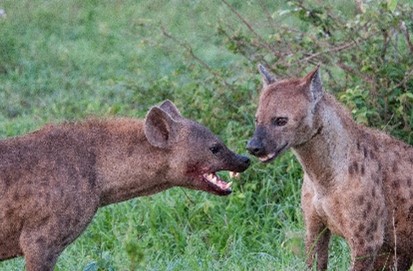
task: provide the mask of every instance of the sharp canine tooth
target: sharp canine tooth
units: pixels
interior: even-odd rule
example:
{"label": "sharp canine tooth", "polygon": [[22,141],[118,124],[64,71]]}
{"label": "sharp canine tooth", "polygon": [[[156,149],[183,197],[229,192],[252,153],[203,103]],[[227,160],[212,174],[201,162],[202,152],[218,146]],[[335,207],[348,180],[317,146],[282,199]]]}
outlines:
{"label": "sharp canine tooth", "polygon": [[231,187],[232,183],[233,182],[229,182],[227,185],[227,188]]}
{"label": "sharp canine tooth", "polygon": [[211,180],[214,184],[217,184],[218,179],[217,179],[215,175]]}

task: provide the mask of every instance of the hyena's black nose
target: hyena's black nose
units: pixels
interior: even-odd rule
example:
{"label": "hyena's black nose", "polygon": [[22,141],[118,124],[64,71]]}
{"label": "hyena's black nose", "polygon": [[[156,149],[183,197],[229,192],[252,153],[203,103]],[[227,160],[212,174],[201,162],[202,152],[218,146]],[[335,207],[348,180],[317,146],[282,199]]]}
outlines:
{"label": "hyena's black nose", "polygon": [[248,157],[240,155],[240,160],[244,167],[245,166],[246,168],[249,167],[250,163],[250,159]]}
{"label": "hyena's black nose", "polygon": [[263,154],[264,154],[265,150],[261,140],[257,140],[256,138],[252,138],[248,143],[247,145],[247,149],[251,154],[255,156],[259,156]]}
{"label": "hyena's black nose", "polygon": [[236,158],[236,163],[233,165],[236,166],[232,169],[235,170],[237,172],[242,172],[246,170],[249,167],[250,163],[250,159],[247,157],[242,155],[238,155],[237,153]]}

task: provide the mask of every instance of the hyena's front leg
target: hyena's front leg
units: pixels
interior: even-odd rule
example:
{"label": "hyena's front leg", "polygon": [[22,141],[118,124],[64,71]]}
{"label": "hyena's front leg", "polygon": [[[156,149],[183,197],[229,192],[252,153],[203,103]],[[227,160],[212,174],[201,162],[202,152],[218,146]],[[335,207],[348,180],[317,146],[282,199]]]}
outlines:
{"label": "hyena's front leg", "polygon": [[305,175],[302,190],[302,195],[301,202],[304,215],[305,224],[306,230],[306,238],[305,242],[306,248],[307,260],[306,262],[309,269],[311,269],[316,261],[317,266],[317,270],[321,271],[323,270],[327,270],[328,258],[328,246],[331,234],[330,231],[324,224],[319,217],[317,213],[313,204],[313,200],[314,194],[311,185],[308,181]]}
{"label": "hyena's front leg", "polygon": [[307,256],[307,260],[306,262],[309,269],[313,269],[312,268],[315,262],[317,266],[317,270],[321,271],[323,270],[327,270],[328,258],[328,247],[331,234],[329,229],[323,224],[315,219],[311,219],[306,219],[306,239],[305,243]]}

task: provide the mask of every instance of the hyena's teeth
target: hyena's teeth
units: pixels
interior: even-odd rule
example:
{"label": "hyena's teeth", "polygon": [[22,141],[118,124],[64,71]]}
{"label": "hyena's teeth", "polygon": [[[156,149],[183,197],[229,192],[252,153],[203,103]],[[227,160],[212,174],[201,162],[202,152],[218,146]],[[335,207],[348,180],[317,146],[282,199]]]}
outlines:
{"label": "hyena's teeth", "polygon": [[232,170],[229,174],[231,179],[232,178],[239,178],[240,177],[240,173],[236,172],[232,172]]}
{"label": "hyena's teeth", "polygon": [[227,189],[231,187],[233,182],[229,182],[227,185]]}
{"label": "hyena's teeth", "polygon": [[217,184],[218,180],[218,179],[216,175],[212,173],[208,173],[210,174],[205,174],[204,177],[210,182],[214,184]]}
{"label": "hyena's teeth", "polygon": [[271,159],[275,156],[275,153],[270,153],[272,154],[269,154],[263,157],[259,157],[259,159],[262,163],[263,162],[267,161]]}

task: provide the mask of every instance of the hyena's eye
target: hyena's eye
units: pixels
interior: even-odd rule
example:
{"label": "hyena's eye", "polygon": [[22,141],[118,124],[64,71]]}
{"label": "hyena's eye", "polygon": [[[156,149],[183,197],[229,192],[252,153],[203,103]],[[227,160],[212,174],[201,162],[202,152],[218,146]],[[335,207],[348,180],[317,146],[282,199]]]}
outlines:
{"label": "hyena's eye", "polygon": [[272,120],[272,124],[275,126],[283,126],[287,124],[288,120],[288,118],[286,117],[276,117],[278,118],[273,118]]}
{"label": "hyena's eye", "polygon": [[214,154],[216,154],[221,150],[221,146],[218,144],[216,144],[212,146],[208,149]]}

